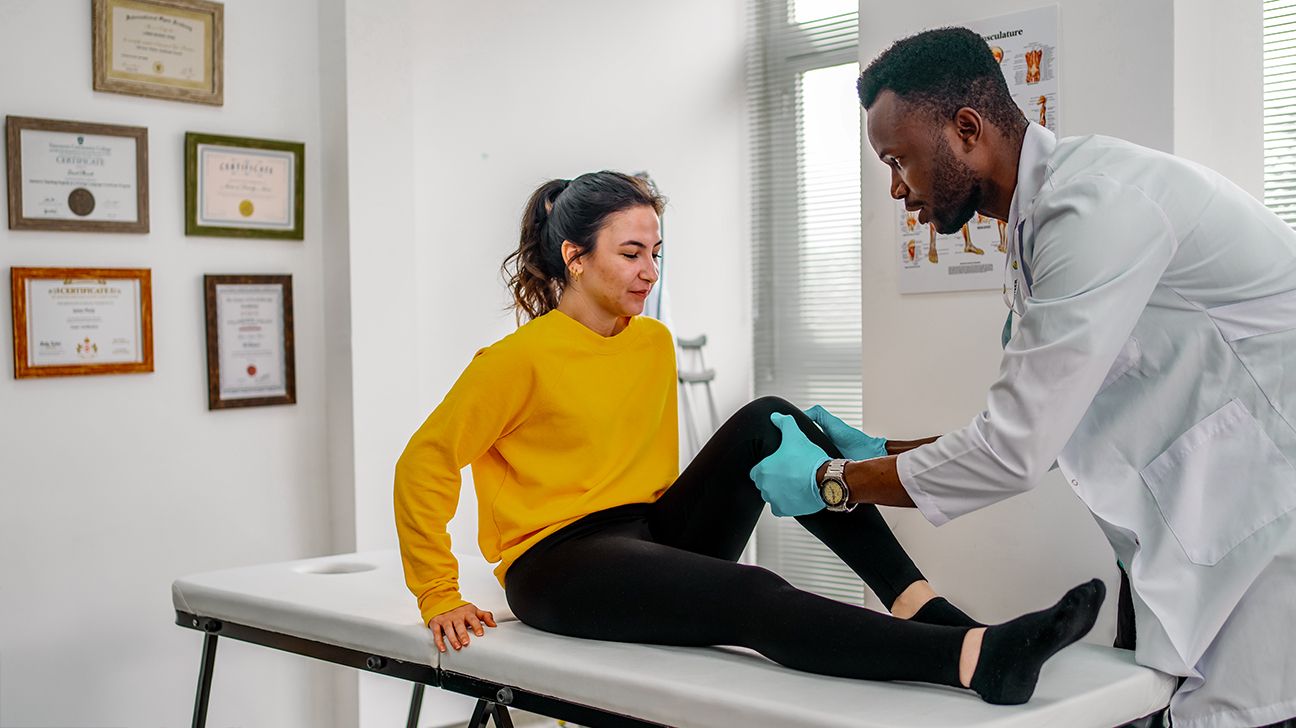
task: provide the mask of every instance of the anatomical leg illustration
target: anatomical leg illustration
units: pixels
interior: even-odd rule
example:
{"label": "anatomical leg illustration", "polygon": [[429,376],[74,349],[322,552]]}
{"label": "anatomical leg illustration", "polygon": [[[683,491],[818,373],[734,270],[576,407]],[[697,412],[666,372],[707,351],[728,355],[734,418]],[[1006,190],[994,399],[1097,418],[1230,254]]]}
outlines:
{"label": "anatomical leg illustration", "polygon": [[1029,50],[1025,52],[1024,56],[1027,66],[1025,80],[1027,84],[1038,83],[1041,79],[1041,71],[1042,49]]}
{"label": "anatomical leg illustration", "polygon": [[973,244],[971,238],[971,234],[968,225],[964,224],[961,231],[964,241],[964,252],[979,255],[983,255],[984,251]]}

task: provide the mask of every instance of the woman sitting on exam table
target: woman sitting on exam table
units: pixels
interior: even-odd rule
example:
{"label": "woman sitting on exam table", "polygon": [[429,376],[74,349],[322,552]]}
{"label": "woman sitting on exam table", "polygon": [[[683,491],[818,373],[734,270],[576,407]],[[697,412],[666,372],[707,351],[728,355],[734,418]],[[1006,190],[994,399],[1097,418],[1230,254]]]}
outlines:
{"label": "woman sitting on exam table", "polygon": [[765,505],[748,472],[780,445],[782,426],[796,426],[833,458],[841,454],[810,417],[780,398],[759,398],[729,418],[683,473],[678,472],[675,350],[671,333],[659,322],[639,315],[659,273],[661,197],[635,177],[604,171],[544,183],[530,198],[523,213],[520,247],[504,261],[522,326],[476,354],[446,397],[413,436],[395,468],[395,508],[405,576],[439,650],[462,648],[496,622],[460,594],[447,528],[458,502],[461,469],[471,463],[479,510],[479,546],[503,585],[511,608],[520,621],[539,629],[580,638],[688,646],[733,645],[748,647],[782,665],[814,673],[875,680],[912,680],[970,688],[988,702],[1014,704],[1030,699],[1043,661],[1090,630],[1105,592],[1098,580],[1073,588],[1052,608],[986,628],[934,593],[872,505],[843,512],[823,511],[797,519],[860,576],[892,612],[886,615],[798,590],[768,569],[736,563]]}

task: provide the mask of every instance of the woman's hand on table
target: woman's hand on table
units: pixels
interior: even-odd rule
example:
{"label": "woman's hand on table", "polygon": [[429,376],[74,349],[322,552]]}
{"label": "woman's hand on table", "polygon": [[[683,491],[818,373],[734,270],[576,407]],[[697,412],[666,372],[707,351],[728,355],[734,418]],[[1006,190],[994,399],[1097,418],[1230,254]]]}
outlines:
{"label": "woman's hand on table", "polygon": [[470,603],[445,612],[432,618],[427,625],[433,632],[435,645],[440,652],[445,652],[447,642],[457,651],[468,646],[470,639],[469,631],[479,636],[484,635],[483,625],[493,628],[497,626],[492,613],[478,608]]}

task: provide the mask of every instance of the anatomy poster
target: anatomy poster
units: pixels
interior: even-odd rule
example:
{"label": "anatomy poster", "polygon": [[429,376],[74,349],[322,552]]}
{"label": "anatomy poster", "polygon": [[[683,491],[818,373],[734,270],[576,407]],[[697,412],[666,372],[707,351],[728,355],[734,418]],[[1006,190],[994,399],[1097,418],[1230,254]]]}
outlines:
{"label": "anatomy poster", "polygon": [[[896,201],[896,209],[900,267],[899,286],[901,294],[969,290],[1000,290],[1003,285],[1008,233],[1005,224],[977,214],[959,231],[951,235],[938,235],[932,226],[919,224],[916,212],[906,212],[902,202]],[[1058,10],[1056,5],[964,24],[984,38],[998,62],[1014,99],[1030,121],[1041,124],[1056,134],[1060,115],[1058,84]]]}

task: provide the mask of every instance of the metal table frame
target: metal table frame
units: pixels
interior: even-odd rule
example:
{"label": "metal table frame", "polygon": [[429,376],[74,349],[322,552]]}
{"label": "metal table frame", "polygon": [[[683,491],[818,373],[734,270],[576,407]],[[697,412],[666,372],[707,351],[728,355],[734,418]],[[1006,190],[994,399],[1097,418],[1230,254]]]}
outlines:
{"label": "metal table frame", "polygon": [[385,675],[414,683],[406,728],[417,728],[425,686],[430,686],[477,698],[477,703],[467,728],[485,728],[493,721],[497,728],[514,728],[507,709],[511,707],[583,725],[616,728],[665,728],[659,724],[507,685],[503,685],[442,669],[324,643],[176,610],[175,624],[204,633],[204,637],[192,724],[193,728],[205,728],[218,639],[222,636],[369,672]]}

